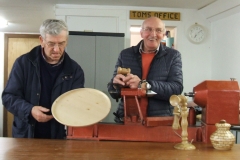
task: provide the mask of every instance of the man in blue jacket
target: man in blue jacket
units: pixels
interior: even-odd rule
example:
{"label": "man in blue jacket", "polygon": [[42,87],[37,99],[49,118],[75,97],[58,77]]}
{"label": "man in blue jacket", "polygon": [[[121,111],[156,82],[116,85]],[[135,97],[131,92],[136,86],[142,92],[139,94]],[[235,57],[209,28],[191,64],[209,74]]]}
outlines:
{"label": "man in blue jacket", "polygon": [[[176,50],[165,46],[160,42],[163,40],[165,33],[165,24],[159,18],[155,17],[151,17],[143,21],[141,32],[140,32],[142,39],[137,45],[123,50],[120,54],[117,61],[113,75],[113,77],[108,85],[108,89],[111,96],[116,99],[120,97],[120,90],[119,86],[133,88],[138,88],[142,82],[146,83],[145,88],[153,91],[157,94],[152,97],[148,97],[147,102],[147,116],[172,116],[173,107],[170,105],[169,100],[170,96],[175,94],[177,95],[182,93],[183,89],[183,82],[182,67],[181,54]],[[115,121],[121,123],[124,117],[124,113],[123,100],[120,101],[116,114]],[[131,68],[131,73],[126,76],[121,74],[117,74],[118,67],[127,68]]]}
{"label": "man in blue jacket", "polygon": [[84,73],[81,67],[73,60],[69,56],[65,51],[68,39],[68,28],[64,21],[55,19],[47,19],[42,24],[40,28],[40,45],[35,47],[29,52],[16,59],[11,72],[6,86],[2,94],[2,98],[3,104],[7,110],[13,114],[14,118],[12,130],[13,137],[24,138],[36,138],[59,139],[63,139],[66,135],[65,126],[56,121],[51,114],[51,107],[56,98],[57,98],[62,94],[73,89],[82,88],[84,87]]}

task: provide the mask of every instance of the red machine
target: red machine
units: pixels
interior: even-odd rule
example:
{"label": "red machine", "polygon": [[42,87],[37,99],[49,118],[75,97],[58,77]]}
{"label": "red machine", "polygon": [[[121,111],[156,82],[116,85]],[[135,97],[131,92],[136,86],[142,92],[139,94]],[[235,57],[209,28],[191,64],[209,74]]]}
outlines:
{"label": "red machine", "polygon": [[210,81],[205,81],[201,83],[194,87],[193,92],[184,95],[188,96],[193,97],[194,102],[198,105],[202,107],[202,116],[201,120],[202,134],[202,141],[206,143],[210,142],[209,136],[216,130],[215,124],[219,122],[220,120],[224,119],[228,123],[232,125],[239,125],[239,87],[237,81],[212,81],[208,80]]}
{"label": "red machine", "polygon": [[[170,142],[181,142],[181,138],[177,134],[181,135],[181,130],[174,131],[171,126],[173,121],[173,117],[148,117],[146,111],[146,106],[141,103],[141,99],[146,98],[146,90],[140,89],[142,88],[136,89],[122,88],[121,93],[124,100],[125,113],[124,124],[106,123],[99,123],[85,127],[67,127],[67,139],[78,139],[101,140],[111,140],[134,141]],[[188,125],[188,139],[199,142],[210,143],[210,135],[216,130],[215,123],[219,122],[222,118],[232,125],[239,125],[239,87],[237,81],[205,81],[195,86],[192,93],[185,94],[185,96],[191,96],[196,104],[202,107],[202,117],[200,126],[192,125]]]}

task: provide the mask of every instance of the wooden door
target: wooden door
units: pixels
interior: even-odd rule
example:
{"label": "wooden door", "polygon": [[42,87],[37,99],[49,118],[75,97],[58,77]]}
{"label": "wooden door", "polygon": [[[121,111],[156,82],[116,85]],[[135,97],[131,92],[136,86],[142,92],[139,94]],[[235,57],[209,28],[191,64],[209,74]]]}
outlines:
{"label": "wooden door", "polygon": [[[4,85],[6,85],[7,81],[13,65],[17,57],[28,52],[34,47],[40,44],[39,37],[39,35],[35,35],[17,34],[5,34],[5,53],[4,58],[5,56],[4,63]],[[4,108],[4,115],[3,132],[3,136],[6,137],[12,137],[12,129],[13,115]]]}

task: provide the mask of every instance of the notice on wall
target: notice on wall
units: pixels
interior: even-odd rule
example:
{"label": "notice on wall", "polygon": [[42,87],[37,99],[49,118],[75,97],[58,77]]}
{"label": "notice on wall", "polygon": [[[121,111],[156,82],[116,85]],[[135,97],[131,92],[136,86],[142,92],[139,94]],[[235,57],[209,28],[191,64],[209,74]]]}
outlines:
{"label": "notice on wall", "polygon": [[130,19],[145,19],[151,17],[157,17],[163,20],[179,21],[180,21],[180,12],[165,12],[149,11],[135,11],[131,10],[130,13]]}

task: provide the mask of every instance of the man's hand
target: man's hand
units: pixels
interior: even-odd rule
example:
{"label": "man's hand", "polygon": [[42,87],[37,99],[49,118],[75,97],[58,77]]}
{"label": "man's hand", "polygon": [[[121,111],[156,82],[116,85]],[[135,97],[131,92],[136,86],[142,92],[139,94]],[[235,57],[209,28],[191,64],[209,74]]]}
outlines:
{"label": "man's hand", "polygon": [[128,74],[125,76],[121,74],[118,74],[114,77],[113,82],[114,84],[118,84],[122,86],[127,86],[133,89],[134,88],[138,88],[139,82],[142,80],[136,75],[135,75],[128,73],[130,74]]}
{"label": "man's hand", "polygon": [[41,106],[34,106],[31,111],[32,116],[39,122],[46,122],[52,119],[53,117],[52,115],[48,115],[44,113],[49,112],[49,109],[45,108]]}

